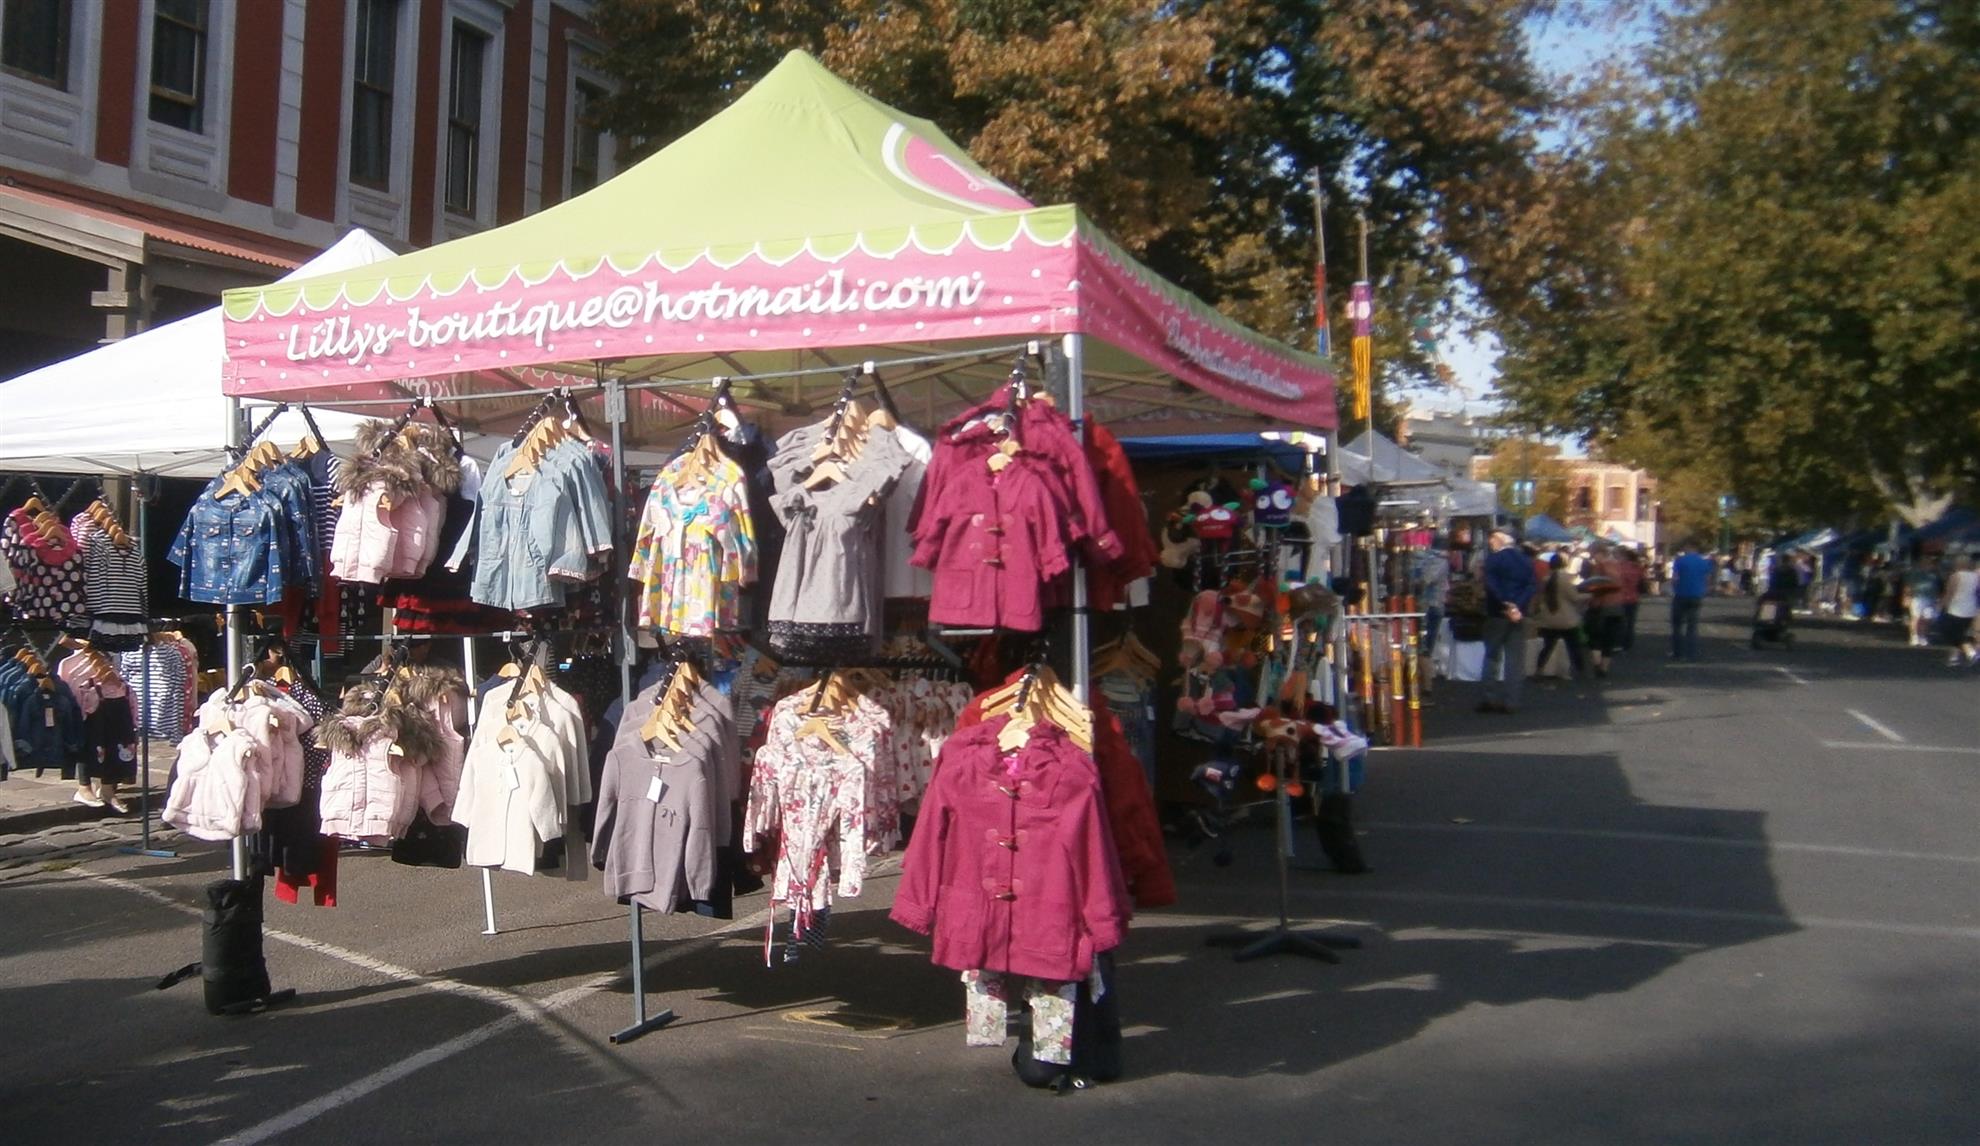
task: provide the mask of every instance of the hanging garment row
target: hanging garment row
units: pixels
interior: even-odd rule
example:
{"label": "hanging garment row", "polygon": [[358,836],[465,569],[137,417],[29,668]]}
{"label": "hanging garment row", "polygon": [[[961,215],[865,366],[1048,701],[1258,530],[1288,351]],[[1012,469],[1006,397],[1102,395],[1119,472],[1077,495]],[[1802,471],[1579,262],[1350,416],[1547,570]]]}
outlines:
{"label": "hanging garment row", "polygon": [[175,741],[187,734],[199,705],[199,660],[196,647],[177,630],[165,630],[152,634],[142,648],[118,653],[118,673],[127,681],[145,683],[133,686],[139,702],[138,721],[142,735]]}
{"label": "hanging garment row", "polygon": [[320,540],[329,524],[323,517],[327,502],[317,492],[330,487],[335,459],[314,432],[286,455],[274,443],[255,440],[276,415],[272,413],[249,440],[249,447],[234,467],[214,479],[199,495],[168,552],[168,559],[180,568],[179,596],[188,601],[225,605],[278,605],[290,592],[320,593],[325,569]]}
{"label": "hanging garment row", "polygon": [[1045,394],[1032,392],[1021,363],[1009,382],[991,399],[950,420],[941,428],[909,522],[915,544],[911,562],[933,571],[929,617],[936,624],[1033,632],[1043,627],[1045,607],[1070,603],[1068,572],[1076,554],[1088,562],[1090,602],[1103,610],[1125,601],[1126,585],[1152,574],[1156,553],[1128,462],[1116,439],[1097,424],[1088,424],[1084,445],[1079,431]]}
{"label": "hanging garment row", "polygon": [[[37,484],[27,501],[0,520],[0,597],[19,620],[63,622],[87,616],[93,643],[109,652],[138,646],[144,634],[145,556],[103,499],[100,482],[85,478],[52,504],[45,502]],[[97,495],[78,513],[64,522],[60,506],[92,483]]]}

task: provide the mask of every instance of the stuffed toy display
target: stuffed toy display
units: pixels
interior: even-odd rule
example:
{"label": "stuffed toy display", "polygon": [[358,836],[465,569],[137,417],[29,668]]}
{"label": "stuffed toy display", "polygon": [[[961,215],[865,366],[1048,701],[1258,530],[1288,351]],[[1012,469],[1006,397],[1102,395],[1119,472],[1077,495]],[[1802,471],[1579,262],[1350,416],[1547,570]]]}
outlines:
{"label": "stuffed toy display", "polygon": [[1293,488],[1283,483],[1255,477],[1250,483],[1253,493],[1253,519],[1256,525],[1269,529],[1284,529],[1291,523],[1296,497]]}

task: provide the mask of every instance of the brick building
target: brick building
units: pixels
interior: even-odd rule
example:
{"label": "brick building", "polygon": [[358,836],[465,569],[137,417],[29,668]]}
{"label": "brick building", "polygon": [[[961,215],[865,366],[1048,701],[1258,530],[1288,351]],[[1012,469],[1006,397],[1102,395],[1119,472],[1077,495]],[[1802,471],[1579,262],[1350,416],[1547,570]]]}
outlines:
{"label": "brick building", "polygon": [[615,142],[589,123],[584,110],[610,86],[587,62],[599,45],[590,37],[590,0],[0,0],[0,266],[0,379],[82,351],[100,341],[210,306],[221,289],[269,280],[357,226],[404,248],[441,242],[504,223],[580,192],[614,173]]}

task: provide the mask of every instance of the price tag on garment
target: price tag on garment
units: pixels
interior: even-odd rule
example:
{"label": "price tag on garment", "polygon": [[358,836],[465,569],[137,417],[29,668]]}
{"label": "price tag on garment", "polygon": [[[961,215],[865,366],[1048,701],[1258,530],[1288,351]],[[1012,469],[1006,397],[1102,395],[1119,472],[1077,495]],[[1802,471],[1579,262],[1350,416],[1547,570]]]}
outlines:
{"label": "price tag on garment", "polygon": [[646,794],[646,799],[657,804],[661,801],[666,789],[665,781],[657,774],[651,778]]}
{"label": "price tag on garment", "polygon": [[519,769],[513,764],[508,764],[503,766],[501,773],[503,780],[511,791],[519,790],[522,785]]}
{"label": "price tag on garment", "polygon": [[55,714],[52,707],[44,707],[44,727],[52,729],[56,726]]}

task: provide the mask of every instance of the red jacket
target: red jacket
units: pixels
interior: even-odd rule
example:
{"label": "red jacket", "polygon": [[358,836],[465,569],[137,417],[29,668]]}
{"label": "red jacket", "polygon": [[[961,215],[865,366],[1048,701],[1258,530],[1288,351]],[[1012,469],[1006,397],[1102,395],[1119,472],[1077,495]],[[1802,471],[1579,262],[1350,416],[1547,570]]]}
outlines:
{"label": "red jacket", "polygon": [[[992,472],[984,460],[977,461],[971,474],[955,473],[923,504],[911,564],[933,570],[929,618],[935,624],[1037,631],[1044,625],[1044,588],[1048,579],[1069,568],[1068,547],[1076,538],[1064,503],[1051,480],[1046,462],[1028,452],[1017,454],[1001,472]],[[988,438],[988,431],[971,432]]]}
{"label": "red jacket", "polygon": [[[1094,716],[1094,758],[1100,778],[1110,830],[1123,876],[1137,908],[1170,907],[1178,898],[1153,797],[1142,766],[1129,747],[1119,721],[1108,708],[1096,685],[1090,688],[1089,700]],[[958,730],[982,723],[981,696],[971,701],[958,718]],[[1022,670],[1007,677],[1007,683],[1018,679]]]}
{"label": "red jacket", "polygon": [[1055,728],[1041,724],[1007,762],[996,741],[1008,718],[1000,717],[953,734],[944,745],[936,775],[924,797],[890,916],[902,925],[933,937],[933,963],[958,970],[991,970],[1062,982],[1082,979],[1090,972],[1095,954],[1117,947],[1125,935],[1131,911],[1103,811],[1099,777],[1089,757]]}
{"label": "red jacket", "polygon": [[[1131,464],[1117,438],[1100,423],[1088,421],[1085,451],[1097,481],[1108,528],[1116,535],[1121,547],[1119,555],[1106,562],[1093,564],[1089,570],[1089,603],[1094,610],[1109,611],[1126,600],[1128,583],[1154,574],[1159,553]],[[1069,587],[1062,600],[1070,602]]]}
{"label": "red jacket", "polygon": [[[1019,407],[1017,436],[1025,452],[1047,463],[1049,478],[1063,501],[1071,527],[1067,534],[1079,543],[1091,564],[1104,565],[1121,556],[1122,544],[1108,526],[1108,509],[1088,454],[1073,431],[1071,421],[1052,404],[1035,399]],[[975,482],[998,439],[980,424],[983,417],[1006,409],[1009,390],[1005,386],[989,400],[946,422],[934,437],[932,454],[908,526],[918,539],[922,536],[922,517],[935,493],[957,481]]]}

